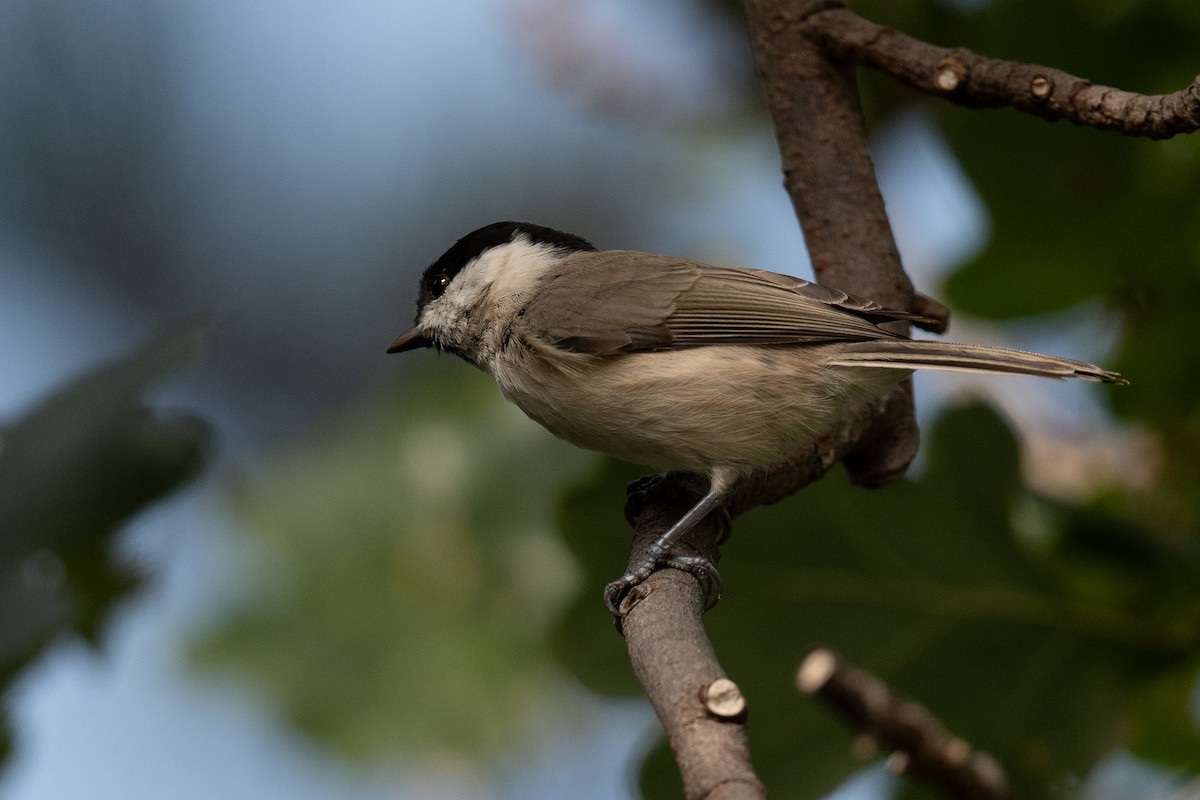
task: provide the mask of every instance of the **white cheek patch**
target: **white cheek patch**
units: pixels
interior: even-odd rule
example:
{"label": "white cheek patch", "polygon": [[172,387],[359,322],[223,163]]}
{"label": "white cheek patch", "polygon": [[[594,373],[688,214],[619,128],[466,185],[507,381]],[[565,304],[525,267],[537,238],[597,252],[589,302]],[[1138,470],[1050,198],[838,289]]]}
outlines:
{"label": "white cheek patch", "polygon": [[[429,331],[442,331],[448,338],[455,338],[454,333],[463,333],[464,321],[472,310],[485,306],[489,316],[500,318],[511,312],[513,305],[535,288],[557,259],[554,248],[548,245],[531,243],[523,234],[512,242],[492,248],[470,262],[457,274],[441,297],[427,304],[421,313],[420,326]],[[487,326],[482,320],[476,320],[474,326]]]}
{"label": "white cheek patch", "polygon": [[501,302],[510,297],[526,293],[535,287],[539,280],[557,259],[554,248],[548,245],[532,243],[526,236],[520,235],[513,242],[490,249],[465,268],[458,277],[464,279],[462,289],[477,299],[482,292],[487,291],[492,297],[493,302]]}

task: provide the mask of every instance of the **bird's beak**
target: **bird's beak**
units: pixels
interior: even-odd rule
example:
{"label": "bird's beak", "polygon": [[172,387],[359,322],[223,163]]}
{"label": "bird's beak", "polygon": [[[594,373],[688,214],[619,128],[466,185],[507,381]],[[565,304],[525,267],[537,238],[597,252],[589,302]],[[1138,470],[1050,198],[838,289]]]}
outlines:
{"label": "bird's beak", "polygon": [[387,349],[387,353],[396,353],[421,348],[431,347],[434,343],[422,333],[418,328],[414,327],[397,338]]}

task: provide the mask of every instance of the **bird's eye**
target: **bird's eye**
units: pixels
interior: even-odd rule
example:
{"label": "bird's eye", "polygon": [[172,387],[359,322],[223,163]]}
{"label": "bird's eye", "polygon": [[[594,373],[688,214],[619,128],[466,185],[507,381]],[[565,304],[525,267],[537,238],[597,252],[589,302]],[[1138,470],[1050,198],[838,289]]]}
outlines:
{"label": "bird's eye", "polygon": [[432,277],[430,284],[430,293],[435,298],[440,297],[445,291],[451,279],[450,276],[444,273],[440,273]]}

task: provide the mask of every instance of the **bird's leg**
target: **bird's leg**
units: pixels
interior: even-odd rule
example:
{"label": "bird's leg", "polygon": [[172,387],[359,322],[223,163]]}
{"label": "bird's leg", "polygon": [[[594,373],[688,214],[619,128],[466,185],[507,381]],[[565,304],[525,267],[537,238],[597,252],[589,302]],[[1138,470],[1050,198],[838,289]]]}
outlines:
{"label": "bird's leg", "polygon": [[620,579],[607,584],[604,595],[606,604],[613,615],[620,616],[619,607],[624,595],[633,587],[641,583],[659,566],[666,565],[692,573],[707,586],[708,608],[720,599],[721,580],[716,568],[709,559],[699,556],[673,554],[670,549],[683,535],[701,521],[710,512],[719,505],[726,492],[721,488],[714,486],[700,500],[663,534],[651,544],[642,560],[632,567]]}

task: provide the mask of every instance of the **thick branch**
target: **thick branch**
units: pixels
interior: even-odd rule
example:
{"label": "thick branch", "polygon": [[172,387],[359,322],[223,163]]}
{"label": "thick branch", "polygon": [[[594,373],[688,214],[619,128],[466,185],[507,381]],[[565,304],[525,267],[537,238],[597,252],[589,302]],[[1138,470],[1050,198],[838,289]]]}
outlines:
{"label": "thick branch", "polygon": [[910,308],[914,289],[903,270],[874,173],[852,68],[834,61],[805,35],[808,18],[827,3],[816,0],[783,3],[778,0],[746,0],[747,23],[759,72],[762,77],[782,159],[784,184],[795,207],[818,280],[861,296],[870,297],[894,308]]}
{"label": "thick branch", "polygon": [[968,107],[1010,107],[1051,120],[1063,119],[1104,130],[1115,130],[1127,135],[1163,139],[1200,129],[1200,75],[1187,87],[1173,94],[1149,96],[1095,84],[1057,69],[984,57],[965,49],[938,47],[862,18],[840,5],[812,15],[805,20],[805,33],[841,63],[867,66],[911,87]]}
{"label": "thick branch", "polygon": [[[818,281],[904,310],[914,307],[913,287],[901,264],[874,172],[852,67],[837,63],[804,33],[808,20],[829,4],[823,0],[784,3],[777,0],[745,0],[747,23],[758,68],[763,80],[782,159],[784,183],[795,207]],[[858,461],[846,464],[856,482],[875,486],[901,476],[917,450],[917,433],[910,401],[890,404],[891,424],[875,430],[891,429],[899,433],[866,445],[862,428],[839,426],[837,439],[828,443],[836,449],[860,452]],[[806,463],[812,453],[798,453]],[[823,476],[827,466],[812,477]],[[873,422],[860,416],[860,423]]]}
{"label": "thick branch", "polygon": [[[632,589],[623,602],[621,623],[635,672],[643,684],[666,731],[682,775],[686,797],[715,800],[760,800],[767,795],[751,766],[745,728],[744,703],[731,683],[717,684],[726,677],[705,634],[701,620],[706,603],[705,591],[691,574],[674,570],[660,570]],[[626,510],[637,530],[630,564],[639,560],[649,545],[695,501],[695,495],[680,483],[656,477],[654,485],[633,490]],[[716,560],[715,527],[712,517],[685,536],[680,548]],[[655,495],[648,503],[645,494]]]}
{"label": "thick branch", "polygon": [[798,670],[797,683],[802,691],[819,697],[840,713],[857,729],[898,752],[889,760],[889,769],[919,777],[937,786],[949,797],[959,800],[1012,800],[1004,769],[989,754],[973,750],[969,743],[956,736],[923,706],[895,697],[887,685],[870,673],[846,664],[829,650],[816,650],[807,657]]}

